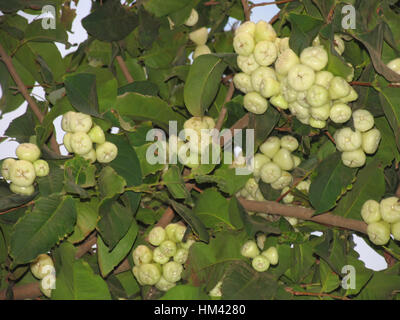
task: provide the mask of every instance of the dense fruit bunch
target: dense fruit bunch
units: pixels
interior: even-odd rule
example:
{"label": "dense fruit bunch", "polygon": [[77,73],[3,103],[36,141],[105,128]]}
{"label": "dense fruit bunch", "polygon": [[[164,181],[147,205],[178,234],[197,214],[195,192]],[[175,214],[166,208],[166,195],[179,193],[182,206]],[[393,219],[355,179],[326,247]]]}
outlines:
{"label": "dense fruit bunch", "polygon": [[135,266],[133,267],[132,271],[137,280],[140,285],[155,285],[156,288],[162,291],[166,291],[175,286],[178,281],[181,280],[181,275],[183,271],[183,266],[187,259],[190,247],[195,241],[189,238],[186,242],[182,242],[186,231],[186,227],[176,223],[171,223],[165,228],[158,226],[154,227],[148,235],[148,241],[155,248],[153,249],[145,245],[140,245],[135,248],[132,254]]}
{"label": "dense fruit bunch", "polygon": [[[274,265],[278,264],[279,259],[279,255],[276,247],[272,246],[265,250],[264,249],[264,242],[260,248],[254,240],[249,240],[243,245],[241,250],[241,254],[245,257],[252,259],[252,266],[256,271],[261,272],[267,271],[269,269],[270,265]],[[263,250],[261,253],[260,249]]]}
{"label": "dense fruit bunch", "polygon": [[395,240],[400,240],[400,205],[398,197],[393,196],[381,200],[380,203],[371,199],[365,202],[361,210],[361,215],[364,221],[368,224],[367,231],[370,241],[377,245],[385,245],[390,239],[390,235],[392,234]]}
{"label": "dense fruit bunch", "polygon": [[49,165],[45,160],[39,159],[41,153],[39,148],[34,143],[21,143],[16,150],[16,154],[19,159],[9,158],[5,159],[2,164],[1,173],[5,180],[10,180],[10,190],[15,193],[23,195],[30,195],[34,193],[34,188],[33,184],[36,177],[43,177],[49,174]]}
{"label": "dense fruit bunch", "polygon": [[[210,48],[206,45],[208,37],[208,32],[207,28],[203,27],[193,31],[189,34],[189,38],[196,46],[196,47],[193,54],[193,59],[196,59],[198,56],[211,53],[211,52]],[[197,24],[199,16],[198,17],[198,12],[194,9],[192,9],[191,13],[188,19],[186,20],[185,25],[191,27]]]}
{"label": "dense fruit bunch", "polygon": [[[42,280],[40,284],[40,289],[44,295],[50,298],[51,296],[51,290],[52,284],[54,284],[56,280],[55,275],[54,263],[50,256],[46,254],[40,254],[30,265],[30,269],[33,275],[38,279]],[[45,286],[44,283],[42,283],[45,282]]]}
{"label": "dense fruit bunch", "polygon": [[[62,128],[66,133],[64,136],[63,141],[64,145],[68,152],[77,154],[94,164],[96,160],[101,163],[108,163],[115,159],[118,153],[118,149],[116,145],[110,142],[106,141],[104,131],[97,125],[93,124],[91,116],[86,114],[69,111],[62,116]],[[93,144],[97,144],[94,149]]]}

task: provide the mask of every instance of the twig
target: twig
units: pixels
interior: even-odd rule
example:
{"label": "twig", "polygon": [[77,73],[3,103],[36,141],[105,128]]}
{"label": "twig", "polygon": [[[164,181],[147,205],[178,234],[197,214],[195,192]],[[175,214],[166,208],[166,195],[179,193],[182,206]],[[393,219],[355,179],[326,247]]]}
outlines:
{"label": "twig", "polygon": [[124,60],[123,59],[119,54],[118,56],[117,54],[116,59],[128,83],[131,83],[135,81],[129,72],[129,71]]}
{"label": "twig", "polygon": [[220,130],[223,124],[225,117],[227,113],[226,103],[230,101],[231,100],[235,90],[235,88],[232,80],[229,85],[229,88],[225,98],[225,100],[222,107],[218,118],[216,124],[215,129]]}
{"label": "twig", "polygon": [[[249,113],[246,113],[243,117],[236,122],[229,130],[231,131],[232,137],[235,129],[241,129],[246,128],[249,124]],[[228,143],[230,141],[225,141],[223,137],[221,137],[220,141],[220,145],[221,147]]]}
{"label": "twig", "polygon": [[251,8],[250,8],[247,0],[241,0],[243,8],[245,19],[245,21],[249,21],[250,19],[251,12]]}
{"label": "twig", "polygon": [[271,23],[271,25],[276,22],[279,18],[280,14],[281,11],[278,12],[278,13],[273,16],[269,22],[270,25]]}
{"label": "twig", "polygon": [[[357,81],[353,81],[349,83],[350,85],[359,86],[374,87],[374,84],[370,82],[363,82]],[[391,83],[387,86],[390,87],[400,88],[400,84],[396,83]]]}
{"label": "twig", "polygon": [[287,287],[284,290],[296,296],[307,296],[326,297],[330,297],[334,299],[345,300],[352,300],[347,297],[334,295],[333,295],[326,293],[308,292],[299,291],[295,291],[293,288]]}
{"label": "twig", "polygon": [[217,1],[207,1],[209,2],[205,2],[204,5],[204,6],[208,6],[217,5],[221,3]]}
{"label": "twig", "polygon": [[84,255],[93,247],[93,245],[97,243],[97,234],[98,233],[94,232],[79,246],[76,252],[75,257],[77,259],[81,258]]}
{"label": "twig", "polygon": [[253,3],[250,7],[250,9],[254,9],[252,8],[256,7],[271,5],[276,5],[292,2],[297,0],[283,0],[281,1],[270,2],[266,2],[254,4]]}
{"label": "twig", "polygon": [[27,203],[17,207],[12,208],[8,210],[1,212],[0,211],[0,215],[6,214],[13,211],[17,210],[21,208],[29,206],[35,203],[35,201],[31,201]]}

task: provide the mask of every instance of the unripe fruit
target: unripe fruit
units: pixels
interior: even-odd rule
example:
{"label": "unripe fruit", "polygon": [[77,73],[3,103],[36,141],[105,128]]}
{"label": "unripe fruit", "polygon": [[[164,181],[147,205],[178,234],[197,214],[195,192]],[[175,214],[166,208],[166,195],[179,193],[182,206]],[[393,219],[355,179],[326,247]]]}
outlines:
{"label": "unripe fruit", "polygon": [[342,153],[341,157],[344,165],[353,168],[361,167],[365,164],[366,160],[366,156],[363,150],[361,148],[356,150],[350,151],[346,151]]}
{"label": "unripe fruit", "polygon": [[[56,277],[53,275],[50,275],[46,276],[41,282],[40,280],[39,286],[40,290],[46,297],[51,298],[51,290],[52,292],[51,285],[54,284],[56,281]],[[45,284],[45,288],[44,286]]]}
{"label": "unripe fruit", "polygon": [[209,292],[209,296],[212,297],[222,297],[222,293],[221,289],[223,282],[221,281],[219,281],[213,289]]}
{"label": "unripe fruit", "polygon": [[326,120],[330,117],[330,113],[331,107],[329,103],[317,108],[310,108],[310,113],[313,118],[317,120]]}
{"label": "unripe fruit", "polygon": [[334,136],[336,143],[337,149],[340,151],[353,151],[360,148],[362,143],[362,136],[360,132],[356,130],[357,131],[352,131],[352,129],[347,127],[343,128],[336,131]]}
{"label": "unripe fruit", "polygon": [[54,264],[51,258],[51,257],[46,254],[40,254],[30,265],[30,269],[32,273],[36,278],[41,279],[42,279],[47,275],[51,274],[51,268],[47,267],[49,266],[53,268],[54,268]]}
{"label": "unripe fruit", "polygon": [[306,65],[316,71],[320,71],[321,70],[327,65],[328,61],[328,55],[326,51],[323,47],[324,46],[311,46],[313,47],[308,47],[303,50],[300,55],[300,60],[302,64]]}
{"label": "unripe fruit", "polygon": [[33,163],[33,164],[35,171],[36,176],[41,177],[47,176],[49,173],[49,167],[48,163],[45,160],[39,159],[34,162]]}
{"label": "unripe fruit", "polygon": [[247,21],[243,23],[236,29],[235,34],[236,35],[240,33],[245,32],[247,33],[253,37],[254,35],[255,30],[256,26],[254,22],[248,21]]}
{"label": "unripe fruit", "polygon": [[174,238],[175,236],[175,242],[182,242],[183,239],[187,228],[185,226],[178,224],[177,225],[175,231]]}
{"label": "unripe fruit", "polygon": [[158,246],[166,239],[166,233],[163,227],[159,226],[156,226],[149,232],[148,239],[151,245]]}
{"label": "unripe fruit", "polygon": [[337,101],[342,103],[346,103],[354,101],[358,99],[358,95],[356,91],[351,86],[350,93],[348,95],[337,100]]}
{"label": "unripe fruit", "polygon": [[390,197],[385,199],[381,200],[380,205],[380,212],[383,220],[389,223],[395,223],[400,221],[400,207],[399,198],[395,197]]}
{"label": "unripe fruit", "polygon": [[72,132],[70,125],[72,122],[75,116],[76,112],[72,111],[68,111],[68,112],[64,114],[62,118],[61,125],[62,129],[66,132]]}
{"label": "unripe fruit", "polygon": [[263,165],[271,161],[268,157],[263,154],[259,153],[253,156],[255,157],[252,159],[253,169],[253,174],[256,178],[260,176],[261,168]]}
{"label": "unripe fruit", "polygon": [[390,239],[390,226],[387,222],[383,221],[377,221],[379,222],[374,222],[368,225],[367,228],[367,233],[371,242],[372,242],[376,245],[385,245]]}
{"label": "unripe fruit", "polygon": [[267,271],[270,265],[270,263],[268,259],[263,255],[259,255],[255,257],[254,257],[252,261],[252,266],[256,271],[261,272]]}
{"label": "unripe fruit", "polygon": [[276,95],[270,98],[269,102],[274,106],[278,108],[285,109],[289,108],[288,107],[288,103],[281,94],[277,95]]}
{"label": "unripe fruit", "polygon": [[295,102],[297,100],[298,92],[292,88],[291,87],[288,82],[288,80],[289,79],[285,78],[281,81],[281,90],[283,98],[289,103]]}
{"label": "unripe fruit", "polygon": [[272,78],[267,78],[262,81],[260,87],[260,92],[263,97],[268,98],[280,94],[281,90],[280,82]]}
{"label": "unripe fruit", "polygon": [[71,135],[71,139],[70,141],[73,152],[79,155],[87,154],[92,148],[93,143],[92,142],[90,138],[86,133],[82,132],[76,132]]}
{"label": "unripe fruit", "polygon": [[293,115],[295,115],[298,119],[303,118],[309,118],[310,114],[310,108],[305,107],[296,101],[289,104],[289,109]]}
{"label": "unripe fruit", "polygon": [[255,43],[253,38],[249,33],[245,32],[241,32],[241,33],[236,34],[233,40],[233,45],[234,49],[237,54],[245,56],[249,56],[253,51],[255,46]]}
{"label": "unripe fruit", "polygon": [[256,192],[259,188],[258,184],[254,178],[250,178],[246,183],[244,187],[247,192],[253,197],[255,197]]}
{"label": "unripe fruit", "polygon": [[36,176],[34,167],[32,163],[26,160],[17,160],[12,166],[10,172],[10,178],[11,182],[20,187],[27,187],[32,185]]}
{"label": "unripe fruit", "polygon": [[96,151],[92,148],[88,153],[81,155],[83,158],[91,163],[93,163],[97,160],[96,155]]}
{"label": "unripe fruit", "polygon": [[170,223],[165,227],[166,235],[167,240],[176,241],[175,232],[178,225],[179,224],[174,223]]}
{"label": "unripe fruit", "polygon": [[253,54],[249,54],[251,55],[245,56],[239,55],[237,58],[237,64],[240,69],[245,73],[250,75],[253,72],[259,68],[259,64],[256,61]]}
{"label": "unripe fruit", "polygon": [[182,242],[181,245],[181,247],[186,249],[189,250],[192,245],[196,242],[194,239],[187,239],[187,241],[186,242]]}
{"label": "unripe fruit", "polygon": [[275,182],[271,183],[271,187],[276,190],[280,190],[288,186],[293,182],[293,178],[291,174],[290,173],[286,171],[282,171],[281,177],[278,178]]}
{"label": "unripe fruit", "polygon": [[332,106],[330,110],[330,118],[333,122],[338,123],[344,123],[348,121],[351,118],[352,112],[351,108],[347,105],[343,103],[337,103]]}
{"label": "unripe fruit", "polygon": [[279,53],[281,53],[285,50],[290,48],[289,43],[289,37],[284,37],[286,38],[276,38],[275,43],[277,46]]}
{"label": "unripe fruit", "polygon": [[177,249],[176,243],[170,240],[166,240],[162,242],[159,247],[161,252],[166,256],[169,257],[171,257],[176,253]]}
{"label": "unripe fruit", "polygon": [[310,117],[309,120],[309,124],[311,127],[321,129],[325,127],[326,125],[326,121],[322,120],[315,119],[312,117]]}
{"label": "unripe fruit", "polygon": [[400,241],[400,222],[395,223],[391,224],[391,232],[395,240]]}
{"label": "unripe fruit", "polygon": [[262,114],[266,111],[268,107],[268,103],[266,99],[256,92],[252,92],[247,94],[244,96],[244,107],[250,112],[257,114]]}
{"label": "unripe fruit", "polygon": [[188,257],[189,251],[187,249],[183,248],[179,248],[173,257],[173,260],[178,263],[183,264],[185,263]]}
{"label": "unripe fruit", "polygon": [[310,188],[311,182],[310,180],[304,180],[306,181],[301,181],[296,187],[297,190],[308,193]]}
{"label": "unripe fruit", "polygon": [[105,142],[105,136],[104,132],[101,128],[100,126],[95,125],[88,133],[89,136],[93,143],[101,144]]}
{"label": "unripe fruit", "polygon": [[253,240],[247,240],[249,241],[245,242],[241,249],[241,252],[242,256],[250,258],[253,258],[259,255],[260,253],[260,252],[255,241]]}
{"label": "unripe fruit", "polygon": [[297,116],[297,119],[302,123],[306,125],[309,125],[310,123],[311,116],[310,118],[310,116],[306,116],[302,117]]}
{"label": "unripe fruit", "polygon": [[189,39],[197,45],[197,46],[204,45],[206,44],[208,36],[208,32],[206,28],[204,27],[203,27],[189,33]]}
{"label": "unripe fruit", "polygon": [[275,70],[278,74],[283,75],[287,75],[289,71],[290,70],[296,65],[300,63],[300,60],[294,51],[290,49],[286,49],[280,54],[275,62]]}
{"label": "unripe fruit", "polygon": [[339,35],[335,34],[334,37],[334,48],[336,52],[340,55],[342,55],[345,49],[345,45],[343,40]]}
{"label": "unripe fruit", "polygon": [[361,132],[365,132],[373,128],[374,124],[374,117],[369,111],[361,109],[353,112],[353,120],[355,129],[359,130]]}
{"label": "unripe fruit", "polygon": [[272,183],[276,181],[280,178],[282,174],[282,170],[276,163],[272,162],[266,164],[261,167],[261,174],[260,176],[262,181],[266,183]]}
{"label": "unripe fruit", "polygon": [[273,160],[282,170],[286,170],[288,171],[293,169],[294,168],[294,164],[292,156],[290,151],[284,148],[282,148],[274,155]]}
{"label": "unripe fruit", "polygon": [[295,217],[284,217],[289,223],[292,227],[296,226],[298,223],[298,219]]}
{"label": "unripe fruit", "polygon": [[362,134],[362,148],[366,154],[374,154],[376,151],[378,147],[381,140],[381,135],[380,131],[376,128],[374,128]]}
{"label": "unripe fruit", "polygon": [[315,78],[315,74],[313,70],[309,67],[305,65],[301,64],[299,64],[290,69],[288,73],[288,81],[290,86],[294,89],[298,91],[302,91],[307,90],[313,85]]}
{"label": "unripe fruit", "polygon": [[347,82],[346,80],[341,77],[336,76],[331,80],[329,88],[329,92],[330,98],[334,100],[342,98],[346,96],[350,93],[351,89],[351,87]]}
{"label": "unripe fruit", "polygon": [[252,86],[254,89],[254,91],[260,91],[260,88],[263,81],[264,80],[268,78],[272,78],[276,80],[276,75],[273,69],[269,67],[259,67],[253,72],[252,72],[250,77]]}
{"label": "unripe fruit", "polygon": [[256,23],[254,35],[255,41],[257,42],[265,40],[269,41],[274,42],[276,38],[276,33],[274,29],[271,24],[267,23],[266,21],[260,20],[260,21]]}
{"label": "unripe fruit", "polygon": [[254,197],[256,201],[265,201],[265,199],[261,191],[258,189],[256,192]]}
{"label": "unripe fruit", "polygon": [[10,180],[10,175],[11,167],[15,164],[16,160],[12,158],[6,158],[2,163],[1,173],[4,179],[6,180]]}
{"label": "unripe fruit", "polygon": [[160,247],[156,247],[153,251],[153,261],[162,265],[168,262],[170,258],[171,257],[168,257],[162,253]]}
{"label": "unripe fruit", "polygon": [[156,288],[161,291],[167,291],[176,286],[176,283],[168,281],[162,276],[161,275],[160,279],[155,285]]}
{"label": "unripe fruit", "polygon": [[277,250],[276,247],[270,247],[265,251],[261,253],[264,256],[268,259],[271,265],[275,265],[278,263],[279,259],[279,255]]}
{"label": "unripe fruit", "polygon": [[327,89],[319,85],[314,85],[309,89],[308,89],[306,97],[308,104],[312,107],[319,107],[324,105],[328,103],[329,99],[329,95]]}
{"label": "unripe fruit", "polygon": [[73,133],[69,132],[65,133],[65,134],[63,138],[63,142],[64,146],[69,153],[73,153],[74,152],[71,145],[71,138]]}
{"label": "unripe fruit", "polygon": [[22,143],[17,147],[16,152],[17,157],[21,160],[26,160],[32,162],[32,163],[38,159],[39,159],[40,155],[40,150],[35,144],[29,143]]}
{"label": "unripe fruit", "polygon": [[163,272],[162,274],[164,278],[168,281],[172,282],[176,282],[180,280],[183,269],[182,265],[174,261],[171,261],[163,265]]}
{"label": "unripe fruit", "polygon": [[158,267],[154,264],[147,263],[145,264],[140,264],[138,274],[140,282],[144,285],[154,285],[159,281],[161,277],[161,273]]}
{"label": "unripe fruit", "polygon": [[327,71],[320,71],[316,73],[315,78],[315,84],[324,87],[325,89],[329,89],[331,80],[335,77],[334,76],[331,72]]}
{"label": "unripe fruit", "polygon": [[379,221],[381,220],[380,205],[377,201],[370,199],[365,202],[362,207],[361,211],[361,215],[364,221],[368,224]]}
{"label": "unripe fruit", "polygon": [[390,69],[399,74],[400,74],[400,58],[396,58],[396,59],[390,61],[387,65]]}
{"label": "unripe fruit", "polygon": [[[288,204],[292,203],[294,201],[294,197],[292,193],[288,193],[287,195],[282,198],[283,203]],[[289,191],[290,188],[288,187],[286,187],[282,189],[281,194],[282,195]]]}
{"label": "unripe fruit", "polygon": [[256,44],[256,45],[254,49],[254,57],[257,63],[261,66],[268,66],[275,62],[275,61],[277,57],[277,49],[274,43],[269,41],[261,41]]}
{"label": "unripe fruit", "polygon": [[195,25],[198,21],[199,17],[197,10],[193,9],[192,10],[190,14],[190,15],[184,23],[187,26],[191,27]]}
{"label": "unripe fruit", "polygon": [[132,253],[132,257],[135,265],[140,266],[138,265],[149,263],[151,262],[153,257],[153,253],[151,249],[144,245],[138,245],[134,250]]}
{"label": "unripe fruit", "polygon": [[114,160],[116,157],[118,153],[118,149],[116,145],[110,142],[106,142],[102,144],[101,144],[96,147],[96,157],[98,162],[103,163],[108,163]]}
{"label": "unripe fruit", "polygon": [[92,121],[91,116],[83,113],[78,112],[78,113],[73,114],[72,119],[72,120],[69,125],[70,128],[72,132],[81,132],[86,133],[89,131],[92,126]]}
{"label": "unripe fruit", "polygon": [[281,144],[281,147],[286,149],[292,152],[296,150],[299,146],[297,139],[292,136],[288,135],[284,135],[280,140]]}
{"label": "unripe fruit", "polygon": [[279,138],[272,136],[274,137],[269,137],[260,147],[260,151],[266,156],[271,159],[278,151],[281,147],[281,143]]}
{"label": "unripe fruit", "polygon": [[205,45],[200,45],[196,46],[196,47],[193,54],[193,60],[202,55],[209,54],[211,53],[211,52],[210,48],[207,45],[203,44]]}
{"label": "unripe fruit", "polygon": [[298,167],[301,163],[301,158],[295,155],[292,155],[293,160],[294,164],[294,167]]}
{"label": "unripe fruit", "polygon": [[251,92],[255,90],[252,85],[251,76],[245,73],[237,73],[233,78],[233,82],[236,88],[245,94]]}
{"label": "unripe fruit", "polygon": [[310,108],[311,106],[308,101],[307,98],[307,93],[312,87],[309,90],[305,91],[301,91],[297,93],[297,97],[296,102],[300,104],[301,106],[306,108]]}

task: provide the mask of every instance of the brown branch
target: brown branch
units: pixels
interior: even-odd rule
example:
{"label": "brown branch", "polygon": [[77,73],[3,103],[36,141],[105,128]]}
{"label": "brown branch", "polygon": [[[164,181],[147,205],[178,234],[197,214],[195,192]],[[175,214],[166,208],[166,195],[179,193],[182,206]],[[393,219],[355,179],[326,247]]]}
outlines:
{"label": "brown branch", "polygon": [[[374,84],[370,82],[363,82],[357,81],[353,81],[348,84],[356,86],[361,86],[374,87]],[[390,87],[400,88],[400,84],[396,83],[391,83],[387,86]]]}
{"label": "brown branch", "polygon": [[293,288],[287,287],[284,290],[291,294],[297,296],[307,296],[326,297],[330,297],[334,299],[345,300],[352,300],[347,297],[334,295],[326,293],[308,292],[299,291],[295,291]]}
{"label": "brown branch", "polygon": [[[246,113],[243,117],[238,120],[229,130],[231,131],[232,137],[235,129],[241,129],[246,128],[249,124],[249,113]],[[229,142],[227,141],[225,141],[221,136],[220,142],[220,146],[223,146]]]}
{"label": "brown branch", "polygon": [[280,14],[281,11],[278,12],[278,13],[273,16],[269,22],[270,25],[271,23],[271,25],[276,22],[279,18]]}
{"label": "brown branch", "polygon": [[218,118],[216,124],[215,129],[220,130],[223,124],[225,117],[227,113],[226,103],[230,101],[231,100],[235,90],[235,88],[232,80],[229,85],[229,88],[225,98],[225,100],[222,107]]}
{"label": "brown branch", "polygon": [[276,5],[292,2],[297,0],[282,0],[280,1],[270,2],[266,2],[254,4],[253,3],[250,7],[250,9],[254,9],[252,8],[256,7],[271,5]]}
{"label": "brown branch", "polygon": [[94,232],[79,246],[76,252],[75,257],[77,259],[81,258],[84,255],[97,243],[97,234],[98,233]]}
{"label": "brown branch", "polygon": [[129,71],[125,62],[121,56],[117,54],[116,59],[128,83],[131,83],[135,81],[129,72]]}
{"label": "brown branch", "polygon": [[245,19],[245,21],[249,21],[250,19],[251,12],[251,8],[250,8],[247,0],[241,0],[243,8]]}
{"label": "brown branch", "polygon": [[35,203],[35,201],[31,201],[27,203],[19,206],[17,207],[12,208],[8,210],[1,212],[0,211],[0,215],[6,214],[13,211],[17,210],[21,208],[29,206]]}
{"label": "brown branch", "polygon": [[213,1],[207,1],[209,2],[205,2],[204,5],[205,6],[219,5],[220,3],[221,2]]}

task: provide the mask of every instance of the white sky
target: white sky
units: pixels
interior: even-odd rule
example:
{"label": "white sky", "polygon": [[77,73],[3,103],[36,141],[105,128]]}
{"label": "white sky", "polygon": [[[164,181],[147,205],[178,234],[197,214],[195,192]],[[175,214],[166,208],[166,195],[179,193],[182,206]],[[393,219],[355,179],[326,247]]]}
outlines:
{"label": "white sky", "polygon": [[[360,255],[362,260],[369,269],[380,270],[387,268],[387,265],[383,257],[377,254],[373,249],[368,246],[362,238],[355,236],[356,248]],[[77,17],[74,21],[72,27],[72,33],[69,33],[69,42],[73,44],[77,43],[78,44],[87,39],[87,32],[82,26],[81,19],[88,15],[90,12],[91,1],[79,1],[77,8]],[[276,5],[270,5],[269,6],[255,7],[252,12],[251,20],[255,22],[262,20],[268,21],[279,11]],[[25,113],[27,105],[26,101],[15,111],[4,115],[0,120],[0,137],[2,136],[12,120]],[[18,142],[8,140],[0,144],[0,160],[9,157],[16,157],[15,152]],[[57,143],[62,144],[63,131],[61,130],[60,125],[61,120],[59,116],[54,122],[56,130]],[[57,43],[57,46],[63,56],[70,52],[75,51],[77,47],[73,47],[66,51],[64,45]],[[44,91],[39,87],[32,90],[36,98],[42,97],[44,100]],[[31,21],[31,19],[36,17],[20,13]],[[255,3],[265,2],[265,0],[252,0]],[[62,154],[66,154],[65,148],[61,147]],[[230,24],[236,21],[232,19],[229,23]],[[0,97],[1,95],[1,87],[0,89]]]}

